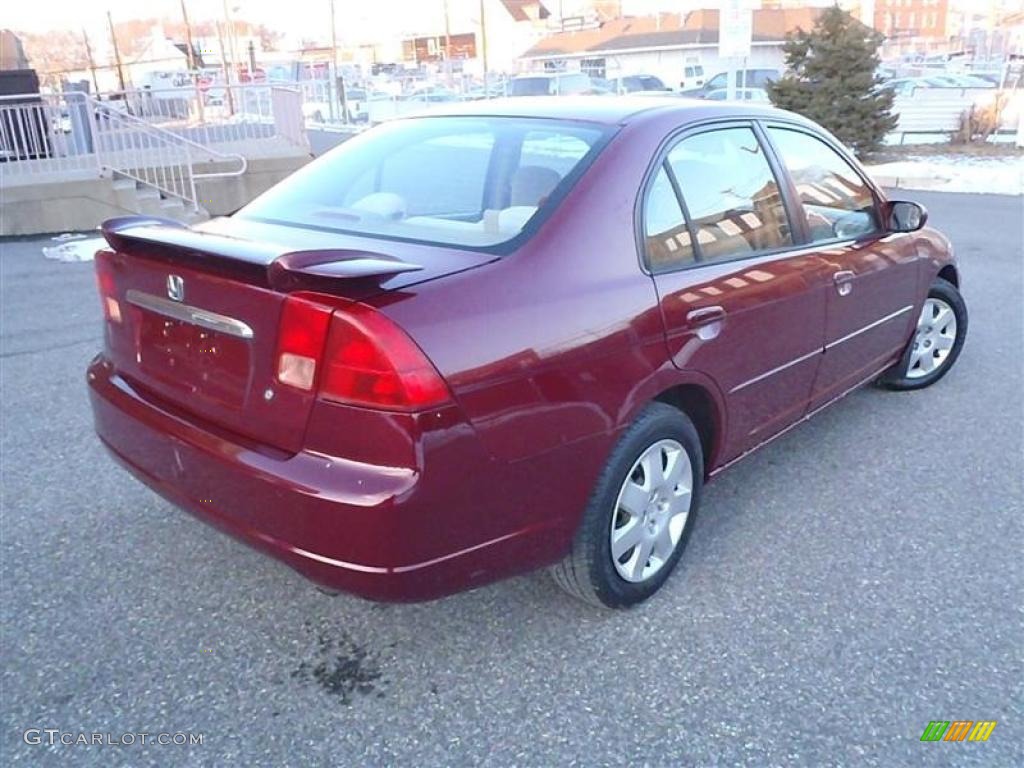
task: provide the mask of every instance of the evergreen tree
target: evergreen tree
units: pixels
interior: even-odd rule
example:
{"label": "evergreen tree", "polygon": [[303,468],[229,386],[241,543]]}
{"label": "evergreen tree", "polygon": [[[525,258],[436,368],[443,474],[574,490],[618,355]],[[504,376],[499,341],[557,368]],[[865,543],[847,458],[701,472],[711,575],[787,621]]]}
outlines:
{"label": "evergreen tree", "polygon": [[788,71],[784,77],[766,88],[774,105],[803,115],[821,124],[860,156],[866,156],[879,148],[886,134],[895,127],[897,120],[891,113],[893,94],[877,87],[881,81],[874,74],[880,62],[878,51],[884,37],[862,24],[836,5],[823,11],[810,33],[800,29],[785,43],[784,50]]}

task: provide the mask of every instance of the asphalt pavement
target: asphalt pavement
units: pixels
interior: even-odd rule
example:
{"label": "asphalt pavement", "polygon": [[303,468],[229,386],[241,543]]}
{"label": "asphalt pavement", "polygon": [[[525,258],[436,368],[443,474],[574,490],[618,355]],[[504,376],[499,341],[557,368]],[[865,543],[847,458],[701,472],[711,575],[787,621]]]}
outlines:
{"label": "asphalt pavement", "polygon": [[[112,464],[92,432],[83,371],[102,342],[92,265],[43,260],[40,239],[0,242],[2,435],[0,766],[579,765],[1018,766],[1024,764],[1024,521],[1022,500],[1024,407],[1024,197],[905,193],[929,206],[933,223],[950,235],[959,253],[972,326],[957,367],[938,385],[915,394],[862,389],[718,477],[710,487],[682,565],[657,597],[630,613],[599,613],[563,595],[544,572],[423,605],[384,605],[321,594],[293,572],[172,507]],[[931,720],[994,720],[999,722],[986,743],[923,743],[919,738]],[[60,744],[82,734],[135,735],[132,745]],[[158,733],[202,735],[203,744],[153,744]],[[59,729],[52,747],[44,729]]]}

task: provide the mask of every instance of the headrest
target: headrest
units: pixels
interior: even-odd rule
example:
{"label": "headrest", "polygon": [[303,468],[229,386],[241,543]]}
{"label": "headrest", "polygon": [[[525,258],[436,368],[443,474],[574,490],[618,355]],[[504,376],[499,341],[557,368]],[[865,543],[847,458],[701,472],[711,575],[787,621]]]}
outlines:
{"label": "headrest", "polygon": [[512,176],[510,206],[540,206],[551,193],[561,180],[561,176],[552,169],[541,166],[528,166],[519,167]]}

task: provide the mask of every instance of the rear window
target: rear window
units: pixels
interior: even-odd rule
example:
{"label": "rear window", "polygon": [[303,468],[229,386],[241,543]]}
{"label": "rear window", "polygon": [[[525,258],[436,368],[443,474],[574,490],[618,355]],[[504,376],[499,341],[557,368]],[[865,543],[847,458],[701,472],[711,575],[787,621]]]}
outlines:
{"label": "rear window", "polygon": [[266,192],[235,214],[240,217],[352,233],[470,247],[490,247],[514,238],[535,218],[552,208],[603,144],[609,130],[588,123],[526,118],[430,117],[389,122],[352,138]]}

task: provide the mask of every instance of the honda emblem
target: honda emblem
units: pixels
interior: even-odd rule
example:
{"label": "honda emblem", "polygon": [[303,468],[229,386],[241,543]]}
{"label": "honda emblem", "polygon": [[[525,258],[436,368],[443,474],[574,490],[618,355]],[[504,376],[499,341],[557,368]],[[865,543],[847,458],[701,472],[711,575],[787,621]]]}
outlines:
{"label": "honda emblem", "polygon": [[166,281],[167,295],[171,300],[179,302],[183,301],[185,293],[185,288],[183,279],[180,275],[169,274]]}

